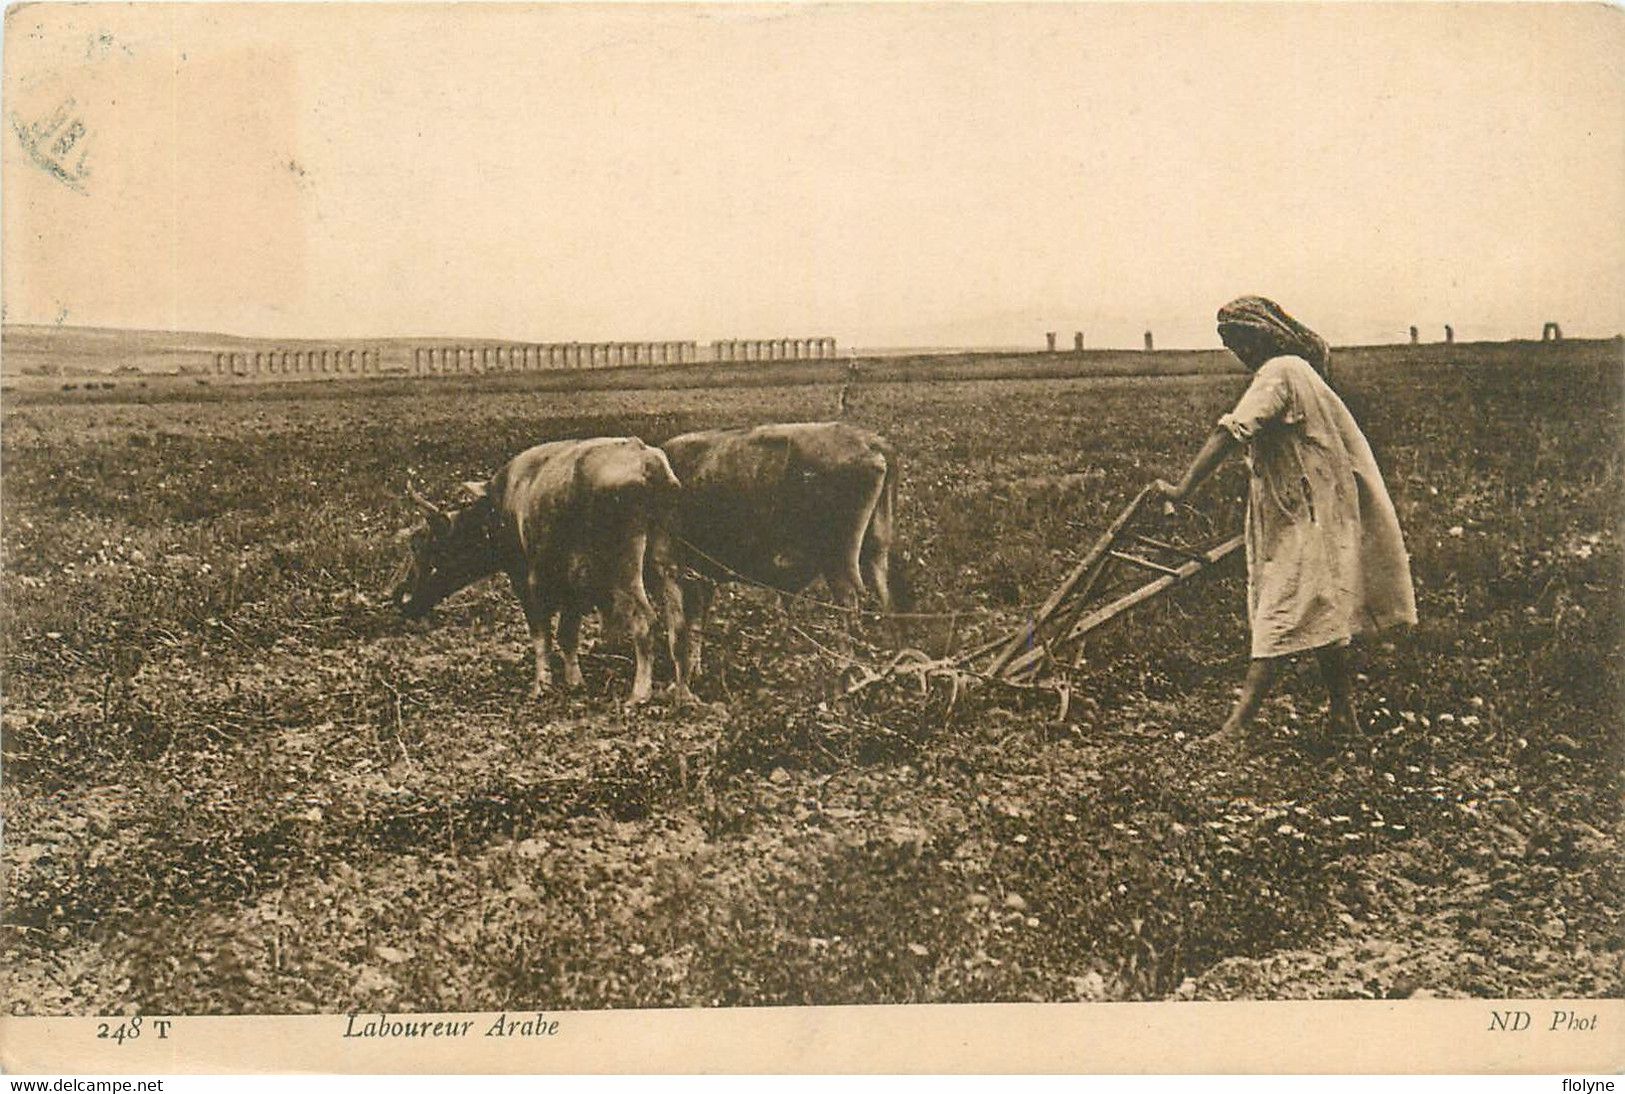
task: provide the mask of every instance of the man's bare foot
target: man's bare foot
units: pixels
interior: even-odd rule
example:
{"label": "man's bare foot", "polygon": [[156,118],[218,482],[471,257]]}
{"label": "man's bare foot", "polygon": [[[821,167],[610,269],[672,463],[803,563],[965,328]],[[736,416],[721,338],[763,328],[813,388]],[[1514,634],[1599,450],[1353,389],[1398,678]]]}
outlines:
{"label": "man's bare foot", "polygon": [[1190,747],[1197,752],[1215,755],[1230,755],[1241,757],[1248,753],[1247,731],[1239,725],[1227,721],[1218,731],[1192,741]]}
{"label": "man's bare foot", "polygon": [[1328,731],[1334,740],[1354,742],[1363,737],[1364,731],[1355,705],[1351,700],[1340,704],[1335,704],[1330,708],[1328,718]]}

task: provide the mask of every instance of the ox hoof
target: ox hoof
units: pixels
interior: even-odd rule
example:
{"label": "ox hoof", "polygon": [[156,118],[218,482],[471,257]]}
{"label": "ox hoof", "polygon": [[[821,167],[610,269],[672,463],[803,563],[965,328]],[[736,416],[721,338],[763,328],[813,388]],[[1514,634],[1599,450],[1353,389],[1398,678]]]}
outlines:
{"label": "ox hoof", "polygon": [[667,691],[672,705],[675,710],[717,715],[725,713],[727,709],[724,703],[710,703],[700,699],[690,690],[686,688],[679,689],[674,685]]}

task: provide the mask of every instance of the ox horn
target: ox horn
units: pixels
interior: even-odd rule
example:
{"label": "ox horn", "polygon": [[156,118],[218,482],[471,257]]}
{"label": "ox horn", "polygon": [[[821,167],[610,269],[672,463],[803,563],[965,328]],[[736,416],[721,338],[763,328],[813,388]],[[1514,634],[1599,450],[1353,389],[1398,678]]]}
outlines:
{"label": "ox horn", "polygon": [[432,502],[421,494],[409,483],[407,489],[408,496],[416,505],[430,515],[438,517],[445,518],[446,514]]}

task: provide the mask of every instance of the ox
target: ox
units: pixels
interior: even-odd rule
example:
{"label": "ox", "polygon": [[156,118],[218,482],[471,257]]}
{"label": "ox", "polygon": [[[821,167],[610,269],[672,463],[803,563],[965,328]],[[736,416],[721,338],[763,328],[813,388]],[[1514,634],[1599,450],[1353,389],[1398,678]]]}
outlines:
{"label": "ox", "polygon": [[[552,687],[549,660],[555,614],[566,688],[579,686],[582,678],[576,654],[582,615],[594,610],[629,634],[637,661],[630,703],[644,702],[651,691],[653,609],[644,582],[646,565],[666,610],[669,645],[676,646],[682,598],[670,559],[666,528],[679,483],[663,453],[635,438],[599,438],[545,443],[517,455],[487,483],[464,483],[474,500],[453,511],[443,511],[414,492],[412,497],[424,511],[427,522],[411,533],[411,557],[406,574],[393,594],[400,611],[409,618],[421,617],[443,598],[492,573],[507,573],[522,604],[535,652],[534,699]],[[681,678],[676,685],[680,699],[688,693]]]}
{"label": "ox", "polygon": [[676,554],[683,562],[680,676],[685,680],[699,672],[703,624],[714,594],[714,584],[742,577],[792,596],[822,576],[835,603],[854,609],[867,587],[889,611],[894,591],[905,593],[890,555],[899,466],[888,442],[874,433],[840,422],[780,424],[682,434],[661,445],[682,485],[675,522]]}

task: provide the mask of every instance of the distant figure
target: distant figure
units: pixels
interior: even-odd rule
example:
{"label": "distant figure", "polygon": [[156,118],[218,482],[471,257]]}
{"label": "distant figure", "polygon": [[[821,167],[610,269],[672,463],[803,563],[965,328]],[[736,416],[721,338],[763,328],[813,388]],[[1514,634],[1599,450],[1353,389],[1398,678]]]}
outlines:
{"label": "distant figure", "polygon": [[1447,323],[1444,328],[1445,334],[1445,342],[1448,344],[1452,344],[1454,340],[1454,334],[1453,327]]}
{"label": "distant figure", "polygon": [[1218,330],[1224,344],[1255,375],[1243,398],[1219,422],[1177,486],[1158,479],[1153,487],[1167,499],[1184,499],[1238,447],[1245,446],[1251,474],[1245,533],[1252,660],[1241,695],[1221,730],[1207,740],[1227,746],[1238,745],[1269,691],[1284,657],[1315,651],[1330,698],[1329,737],[1353,737],[1361,729],[1352,692],[1347,647],[1352,636],[1417,621],[1408,559],[1396,513],[1368,444],[1349,411],[1323,377],[1330,359],[1327,343],[1269,299],[1243,296],[1218,311]]}
{"label": "distant figure", "polygon": [[1057,336],[1055,332],[1046,332],[1047,348],[1048,352],[1052,353],[1056,352],[1056,347]]}
{"label": "distant figure", "polygon": [[1084,336],[1082,331],[1075,332],[1074,339],[1074,351],[1080,353],[1084,350]]}
{"label": "distant figure", "polygon": [[1148,329],[1144,334],[1144,349],[1147,353],[1153,351],[1154,347],[1153,333]]}
{"label": "distant figure", "polygon": [[1409,328],[1410,344],[1415,345],[1419,344],[1419,331],[1417,326],[1413,325]]}
{"label": "distant figure", "polygon": [[857,359],[853,356],[848,362],[845,378],[839,392],[838,409],[838,417],[843,420],[848,416],[851,409],[851,393],[853,386],[859,382],[860,372]]}

